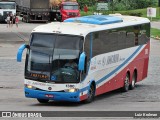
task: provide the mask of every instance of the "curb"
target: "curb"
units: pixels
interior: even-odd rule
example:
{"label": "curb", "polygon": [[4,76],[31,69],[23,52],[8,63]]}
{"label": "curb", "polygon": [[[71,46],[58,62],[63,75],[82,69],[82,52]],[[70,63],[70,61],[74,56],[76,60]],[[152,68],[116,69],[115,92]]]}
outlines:
{"label": "curb", "polygon": [[154,37],[156,36],[151,36],[151,38],[153,38],[157,40],[160,40],[160,37],[158,36]]}

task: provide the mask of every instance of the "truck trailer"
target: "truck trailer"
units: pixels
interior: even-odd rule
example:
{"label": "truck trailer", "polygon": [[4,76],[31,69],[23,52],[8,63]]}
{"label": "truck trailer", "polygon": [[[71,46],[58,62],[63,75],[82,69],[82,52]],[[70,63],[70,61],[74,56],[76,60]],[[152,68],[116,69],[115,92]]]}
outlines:
{"label": "truck trailer", "polygon": [[19,12],[22,16],[22,21],[26,22],[29,23],[27,22],[42,21],[47,22],[49,19],[49,13],[50,9],[49,6],[49,0],[16,0],[17,8],[17,12]]}
{"label": "truck trailer", "polygon": [[50,19],[51,21],[55,20],[60,21],[64,21],[66,19],[76,17],[80,17],[80,14],[79,5],[76,0],[50,0]]}
{"label": "truck trailer", "polygon": [[0,0],[0,22],[5,22],[6,19],[8,15],[12,15],[10,14],[15,15],[16,13],[16,5],[15,0]]}

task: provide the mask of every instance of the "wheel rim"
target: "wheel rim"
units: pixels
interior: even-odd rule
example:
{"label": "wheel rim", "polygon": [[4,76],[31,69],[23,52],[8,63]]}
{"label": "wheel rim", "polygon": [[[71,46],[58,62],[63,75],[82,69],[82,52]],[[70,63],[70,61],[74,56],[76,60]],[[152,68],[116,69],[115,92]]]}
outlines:
{"label": "wheel rim", "polygon": [[132,79],[132,87],[136,86],[135,85],[135,74]]}
{"label": "wheel rim", "polygon": [[127,74],[125,81],[125,89],[128,90],[129,86],[129,78]]}

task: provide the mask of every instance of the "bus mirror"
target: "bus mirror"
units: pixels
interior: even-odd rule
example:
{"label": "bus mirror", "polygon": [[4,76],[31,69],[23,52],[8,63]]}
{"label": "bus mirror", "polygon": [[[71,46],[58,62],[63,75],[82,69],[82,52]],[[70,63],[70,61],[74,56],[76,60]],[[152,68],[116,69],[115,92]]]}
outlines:
{"label": "bus mirror", "polygon": [[21,62],[22,58],[22,54],[25,48],[27,48],[27,45],[23,44],[19,47],[17,55],[17,62]]}
{"label": "bus mirror", "polygon": [[83,71],[84,71],[85,65],[85,58],[86,56],[84,52],[82,53],[81,54],[79,59],[78,70]]}

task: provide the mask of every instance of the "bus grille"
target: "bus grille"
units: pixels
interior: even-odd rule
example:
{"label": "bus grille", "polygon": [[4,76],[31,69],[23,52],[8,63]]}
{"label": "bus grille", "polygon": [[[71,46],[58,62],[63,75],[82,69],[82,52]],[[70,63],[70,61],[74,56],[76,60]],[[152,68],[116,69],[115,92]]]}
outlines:
{"label": "bus grille", "polygon": [[77,16],[77,13],[71,12],[70,11],[69,16],[73,17]]}

